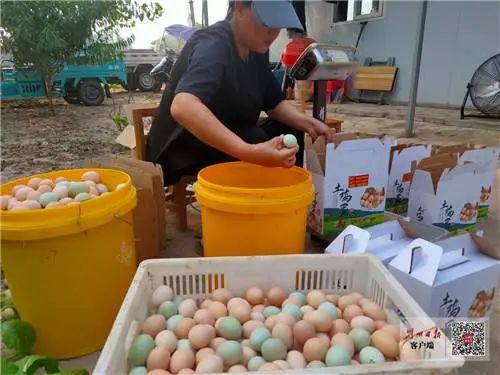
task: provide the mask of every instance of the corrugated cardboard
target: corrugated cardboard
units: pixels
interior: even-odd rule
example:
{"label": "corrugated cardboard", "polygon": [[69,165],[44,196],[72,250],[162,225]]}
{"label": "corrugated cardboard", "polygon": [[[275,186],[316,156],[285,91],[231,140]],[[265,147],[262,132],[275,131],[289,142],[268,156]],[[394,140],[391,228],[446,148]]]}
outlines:
{"label": "corrugated cardboard", "polygon": [[457,154],[439,154],[421,160],[415,167],[409,192],[408,215],[412,219],[425,224],[438,226],[452,232],[462,229],[473,230],[476,223],[479,208],[480,180],[477,167],[474,163],[458,164]]}
{"label": "corrugated cardboard", "polygon": [[305,165],[312,175],[316,196],[311,208],[308,222],[310,230],[317,235],[327,238],[331,238],[338,234],[350,224],[366,227],[382,222],[385,203],[385,191],[387,184],[390,147],[394,140],[390,137],[359,133],[337,133],[331,143],[326,144],[322,136],[313,143],[306,137],[305,148]]}
{"label": "corrugated cardboard", "polygon": [[485,255],[481,247],[468,232],[433,243],[418,238],[413,241],[397,256],[389,264],[389,269],[398,280],[421,306],[429,316],[439,318],[482,317],[488,316],[492,309],[492,305],[495,289],[500,273],[500,261]]}
{"label": "corrugated cardboard", "polygon": [[123,171],[130,175],[132,182],[136,188],[138,203],[134,211],[134,229],[136,244],[137,262],[147,259],[158,257],[160,252],[165,246],[165,199],[163,183],[163,175],[161,167],[152,163],[133,159],[115,156],[111,156],[87,161],[86,165],[90,167],[98,167],[114,169]]}
{"label": "corrugated cardboard", "polygon": [[391,147],[391,152],[389,168],[389,178],[387,188],[386,211],[392,212],[401,215],[406,215],[408,207],[408,199],[412,173],[412,163],[418,162],[422,159],[431,155],[432,145],[412,145],[402,144]]}

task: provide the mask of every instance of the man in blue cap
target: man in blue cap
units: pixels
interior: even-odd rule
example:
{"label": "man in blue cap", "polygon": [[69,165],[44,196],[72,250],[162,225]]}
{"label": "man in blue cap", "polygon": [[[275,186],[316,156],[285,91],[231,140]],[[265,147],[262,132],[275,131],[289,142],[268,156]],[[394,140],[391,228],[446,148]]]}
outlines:
{"label": "man in blue cap", "polygon": [[[304,133],[308,133],[313,139],[321,135],[331,139],[332,132],[324,123],[302,113],[285,100],[279,84],[270,70],[268,56],[269,48],[282,28],[303,29],[291,3],[285,0],[263,1],[236,1],[230,1],[228,15],[226,19],[196,33],[186,44],[172,70],[171,79],[164,93],[159,110],[149,134],[146,152],[148,160],[163,165],[165,185],[175,184],[183,175],[195,175],[202,167],[235,159],[270,167],[291,167],[296,164],[302,166],[303,143]],[[298,138],[299,147],[289,149],[284,146],[281,134],[292,133]],[[264,124],[257,125],[261,111],[265,111],[269,118]]]}

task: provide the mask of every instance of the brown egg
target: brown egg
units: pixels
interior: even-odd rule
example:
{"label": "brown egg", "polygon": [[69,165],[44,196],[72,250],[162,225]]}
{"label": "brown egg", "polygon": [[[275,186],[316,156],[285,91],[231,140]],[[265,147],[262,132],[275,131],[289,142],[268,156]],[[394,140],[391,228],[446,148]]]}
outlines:
{"label": "brown egg", "polygon": [[350,322],[351,329],[352,328],[362,328],[364,329],[371,334],[375,329],[375,322],[370,318],[363,315],[359,315],[361,316],[355,316]]}
{"label": "brown egg", "polygon": [[422,359],[419,351],[411,348],[411,343],[408,341],[404,342],[401,342],[400,347],[400,351],[399,360],[405,362],[417,361]]}
{"label": "brown egg", "polygon": [[28,206],[33,210],[37,209],[41,209],[42,207],[38,201],[36,200],[28,200],[28,199],[24,201],[23,204]]}
{"label": "brown egg", "polygon": [[52,187],[48,185],[40,185],[37,190],[40,194],[42,194],[46,192],[50,192],[52,191]]}
{"label": "brown egg", "polygon": [[230,367],[229,367],[227,371],[229,373],[245,373],[249,371],[242,365],[234,365]]}
{"label": "brown egg", "polygon": [[341,309],[337,307],[337,318],[340,319],[341,319],[343,315],[341,310],[339,310]]}
{"label": "brown egg", "polygon": [[215,355],[215,350],[209,347],[205,347],[197,351],[195,357],[196,364],[197,364],[204,358],[210,355]]}
{"label": "brown egg", "polygon": [[288,370],[290,367],[286,361],[282,360],[276,360],[271,363],[273,363],[277,365],[282,370]]}
{"label": "brown egg", "polygon": [[35,177],[33,178],[31,178],[27,184],[27,186],[33,189],[37,189],[38,188],[40,183],[42,180],[41,178]]}
{"label": "brown egg", "polygon": [[275,306],[280,307],[285,300],[287,299],[287,295],[283,289],[275,286],[269,289],[266,295],[268,303]]}
{"label": "brown egg", "polygon": [[373,302],[368,298],[362,298],[358,300],[357,304],[361,307],[364,306],[362,305],[368,302]]}
{"label": "brown egg", "polygon": [[361,364],[357,361],[353,359],[352,361],[351,359],[351,365],[359,365]]}
{"label": "brown egg", "polygon": [[359,300],[365,297],[360,293],[356,292],[352,293],[351,293],[348,295],[354,299],[354,303],[358,303]]}
{"label": "brown egg", "polygon": [[296,322],[293,328],[293,336],[297,339],[298,343],[302,345],[308,340],[316,335],[316,331],[315,326],[311,323],[307,321],[303,320]]}
{"label": "brown egg", "polygon": [[316,360],[320,361],[324,361],[327,352],[329,348],[329,345],[324,343],[321,339],[315,337],[306,341],[303,348],[303,354],[306,361],[310,362]]}
{"label": "brown egg", "polygon": [[29,191],[26,197],[27,200],[33,200],[38,201],[41,195],[40,191],[32,190],[30,191]]}
{"label": "brown egg", "polygon": [[328,301],[336,305],[338,305],[337,304],[339,297],[338,295],[332,294],[327,294],[325,297],[326,301]]}
{"label": "brown egg", "polygon": [[[178,372],[178,375],[189,374],[194,374],[195,372],[194,370],[190,369],[183,369]],[[149,375],[149,374],[150,373],[146,374]]]}
{"label": "brown egg", "polygon": [[180,321],[175,330],[175,332],[176,336],[180,339],[187,339],[188,337],[189,332],[196,324],[196,322],[191,318],[185,318]]}
{"label": "brown egg", "polygon": [[307,363],[302,353],[298,351],[294,350],[290,351],[289,351],[286,358],[286,362],[287,362],[291,369],[301,369],[305,368]]}
{"label": "brown egg", "polygon": [[210,348],[211,348],[216,351],[220,344],[226,341],[228,341],[224,338],[220,337],[215,337],[210,343]]}
{"label": "brown egg", "polygon": [[212,294],[212,300],[220,302],[224,304],[227,304],[228,302],[233,296],[232,292],[227,289],[223,288],[219,288],[215,290],[214,290]]}
{"label": "brown egg", "polygon": [[294,304],[300,307],[301,307],[301,305],[300,301],[294,298],[291,297],[286,299],[282,302],[281,307],[283,307],[287,304],[292,303],[290,304]]}
{"label": "brown egg", "polygon": [[200,324],[191,328],[188,334],[188,338],[193,348],[198,350],[208,346],[213,339],[214,339],[216,335],[214,327],[210,325],[206,324]]}
{"label": "brown egg", "polygon": [[39,182],[39,186],[47,185],[48,186],[52,188],[50,189],[53,189],[55,185],[55,183],[50,179],[43,179]]}
{"label": "brown egg", "polygon": [[18,189],[15,194],[15,198],[19,201],[21,202],[26,200],[28,195],[33,189],[29,187],[25,187]]}
{"label": "brown egg", "polygon": [[192,299],[184,299],[179,305],[179,314],[187,318],[193,318],[194,315],[197,310],[197,308],[196,301]]}
{"label": "brown egg", "polygon": [[200,309],[195,312],[195,313],[193,318],[197,324],[208,324],[213,326],[215,322],[215,318],[213,314],[207,309]]}
{"label": "brown egg", "polygon": [[376,331],[377,330],[382,328],[387,325],[387,322],[382,320],[378,320],[374,322],[375,326]]}
{"label": "brown egg", "polygon": [[265,317],[261,312],[253,311],[252,311],[250,315],[251,320],[263,322],[264,323],[266,318]]}
{"label": "brown egg", "polygon": [[229,310],[235,307],[236,305],[245,306],[251,309],[251,305],[245,299],[237,297],[234,297],[230,299],[227,304],[227,309]]}
{"label": "brown egg", "polygon": [[372,302],[368,302],[364,304],[363,303],[362,309],[363,313],[374,320],[382,320],[386,321],[387,319],[386,313],[376,304]]}
{"label": "brown egg", "polygon": [[329,346],[330,342],[331,339],[329,335],[325,333],[319,333],[315,336],[324,342],[325,344],[325,345]]}
{"label": "brown egg", "polygon": [[267,328],[271,331],[278,322],[275,316],[268,316],[270,317],[266,318],[265,323],[266,328]]}
{"label": "brown egg", "polygon": [[318,308],[320,304],[326,300],[326,297],[324,293],[320,290],[312,290],[314,291],[310,291],[307,295],[307,303],[311,306],[316,309]]}
{"label": "brown egg", "polygon": [[208,306],[213,302],[212,300],[207,298],[208,299],[202,300],[204,301],[200,304],[200,308],[203,309],[208,309]]}
{"label": "brown egg", "polygon": [[172,374],[168,371],[160,369],[157,369],[150,371],[146,374],[149,375],[170,375]]}
{"label": "brown egg", "polygon": [[246,366],[247,366],[249,360],[254,357],[258,355],[257,354],[251,347],[247,346],[242,346],[243,355],[242,358],[241,362]]}
{"label": "brown egg", "polygon": [[247,290],[245,294],[245,299],[252,305],[254,305],[263,304],[265,299],[265,295],[264,291],[260,288],[256,286],[253,286],[248,289]]}
{"label": "brown egg", "polygon": [[271,362],[267,362],[262,365],[261,366],[258,370],[260,372],[265,372],[270,371],[268,372],[275,371],[280,371],[281,369],[279,366]]}
{"label": "brown egg", "polygon": [[316,310],[307,314],[307,315],[304,319],[309,322],[313,324],[317,332],[329,332],[332,327],[334,319],[328,314],[321,310]]}
{"label": "brown egg", "polygon": [[354,298],[349,295],[344,295],[339,298],[337,304],[338,308],[343,311],[348,305],[352,305],[354,302]]}
{"label": "brown egg", "polygon": [[292,329],[289,325],[280,322],[275,325],[272,330],[272,337],[279,339],[284,343],[288,350],[290,350],[293,344],[293,336]]}
{"label": "brown egg", "polygon": [[27,186],[25,185],[17,185],[13,187],[11,193],[12,196],[15,196],[16,193],[19,189],[24,188]]}
{"label": "brown egg", "polygon": [[401,331],[401,327],[398,325],[385,324],[381,329],[381,330],[389,333],[395,340],[399,342],[401,338],[402,333]]}
{"label": "brown egg", "polygon": [[249,339],[245,339],[241,341],[241,346],[243,347],[247,346],[250,347],[250,341]]}
{"label": "brown egg", "polygon": [[164,316],[160,314],[155,314],[153,315],[152,315],[142,322],[141,327],[141,332],[149,335],[154,338],[155,338],[158,333],[166,329],[166,324]]}
{"label": "brown egg", "polygon": [[304,317],[308,312],[314,311],[314,307],[313,309],[312,307],[308,305],[303,305],[305,306],[301,306],[300,308],[303,314]]}
{"label": "brown egg", "polygon": [[222,317],[227,316],[227,310],[226,306],[222,303],[218,301],[214,301],[209,305],[207,309],[211,312],[216,320]]}
{"label": "brown egg", "polygon": [[216,355],[212,355],[205,357],[196,367],[196,373],[219,373],[223,372],[224,368],[223,360],[218,356]]}
{"label": "brown egg", "polygon": [[167,347],[155,347],[150,353],[147,359],[147,367],[148,371],[156,369],[160,369],[167,370],[169,367],[170,357],[170,353]]}
{"label": "brown egg", "polygon": [[333,323],[332,329],[330,331],[330,336],[332,336],[336,334],[337,333],[348,333],[352,329],[351,328],[348,322],[343,319],[335,319]]}
{"label": "brown egg", "polygon": [[385,357],[391,358],[395,358],[399,354],[399,350],[398,343],[391,334],[387,330],[378,330],[374,332],[371,336],[371,344],[375,347],[380,350]]}
{"label": "brown egg", "polygon": [[279,322],[284,323],[291,327],[296,323],[296,321],[294,317],[288,314],[284,313],[280,313],[274,316],[276,321]]}
{"label": "brown egg", "polygon": [[358,305],[354,304],[347,306],[343,311],[343,319],[349,323],[354,317],[363,315],[363,311]]}
{"label": "brown egg", "polygon": [[192,350],[187,348],[185,349],[180,349],[174,352],[170,360],[170,370],[173,374],[177,374],[181,370],[187,368],[193,369],[195,362],[195,356]]}
{"label": "brown egg", "polygon": [[344,333],[338,333],[334,335],[333,334],[330,344],[330,346],[339,345],[341,345],[345,347],[349,352],[351,356],[351,358],[354,354],[355,350],[354,343],[352,339],[348,334]]}
{"label": "brown egg", "polygon": [[263,304],[258,304],[260,305],[256,305],[252,307],[252,312],[258,312],[263,313],[264,310],[266,306]]}
{"label": "brown egg", "polygon": [[250,320],[250,318],[251,308],[248,306],[240,304],[234,304],[233,307],[229,309],[228,315],[233,317],[239,320],[242,324]]}
{"label": "brown egg", "polygon": [[265,324],[262,322],[261,321],[249,320],[243,324],[243,335],[245,338],[249,338],[254,329],[258,327],[265,327]]}

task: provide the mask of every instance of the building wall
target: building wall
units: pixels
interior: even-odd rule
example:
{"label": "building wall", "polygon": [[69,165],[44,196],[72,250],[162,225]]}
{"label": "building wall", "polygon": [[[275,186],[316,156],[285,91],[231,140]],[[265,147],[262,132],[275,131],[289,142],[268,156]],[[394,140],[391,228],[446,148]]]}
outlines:
{"label": "building wall", "polygon": [[[429,1],[420,74],[418,102],[457,106],[461,104],[467,83],[478,66],[489,57],[500,52],[500,1],[453,1]],[[407,1],[385,1],[383,18],[368,21],[359,44],[357,54],[361,64],[366,56],[376,60],[384,60],[389,56],[395,57],[399,72],[397,83],[391,99],[400,102],[407,102],[409,95],[412,63],[415,47],[418,25],[419,3]],[[324,2],[307,2],[306,13],[308,31],[311,36],[320,41],[344,45],[355,45],[360,28],[359,22],[352,22],[332,25],[332,6]]]}

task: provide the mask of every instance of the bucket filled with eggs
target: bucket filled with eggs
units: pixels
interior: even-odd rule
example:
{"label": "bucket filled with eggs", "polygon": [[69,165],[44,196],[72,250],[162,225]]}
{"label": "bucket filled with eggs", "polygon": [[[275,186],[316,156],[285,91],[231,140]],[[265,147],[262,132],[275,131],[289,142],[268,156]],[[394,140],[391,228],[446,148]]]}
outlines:
{"label": "bucket filled with eggs", "polygon": [[37,337],[35,352],[57,358],[69,358],[93,352],[102,347],[136,269],[132,212],[137,200],[135,190],[128,175],[120,171],[101,169],[78,169],[53,172],[19,179],[0,186],[1,196],[0,224],[2,253],[1,263],[12,294],[12,299],[22,319],[34,325]]}
{"label": "bucket filled with eggs", "polygon": [[407,317],[408,321],[434,325],[417,304],[381,264],[370,255],[323,255],[299,255],[149,260],[141,263],[96,366],[94,374],[162,375],[199,373],[286,372],[309,374],[340,373],[431,373],[432,369],[460,367],[464,360],[446,360],[443,354],[444,341],[435,341],[435,351],[413,350],[405,336],[406,332],[399,317]]}
{"label": "bucket filled with eggs", "polygon": [[[215,164],[201,170],[195,188],[195,193],[201,209],[204,255],[209,257],[214,256],[255,255],[298,254],[304,253],[308,206],[313,202],[314,190],[310,173],[301,168],[269,168],[241,162]],[[285,144],[290,140],[284,138]]]}

